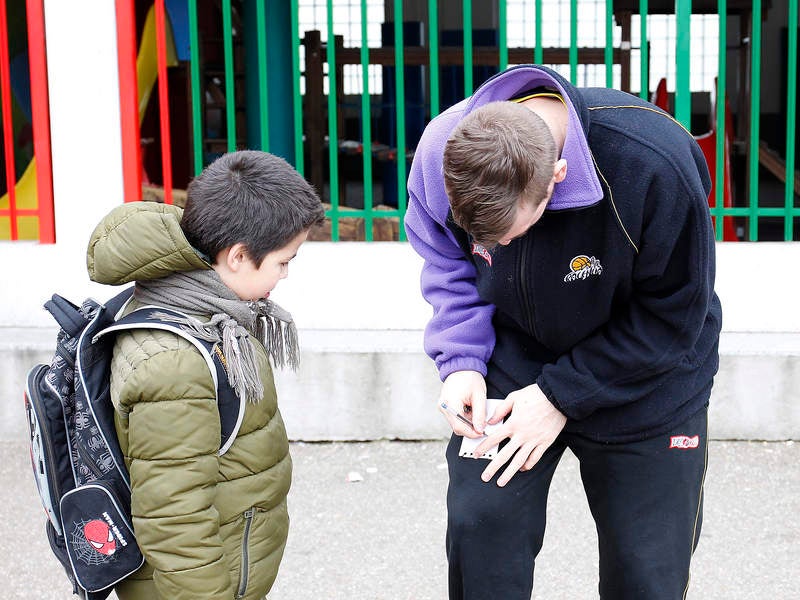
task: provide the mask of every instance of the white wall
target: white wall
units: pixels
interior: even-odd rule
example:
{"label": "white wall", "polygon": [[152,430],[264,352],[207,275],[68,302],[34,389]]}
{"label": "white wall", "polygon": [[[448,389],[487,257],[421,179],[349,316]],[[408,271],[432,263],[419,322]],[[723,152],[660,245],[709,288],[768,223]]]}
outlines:
{"label": "white wall", "polygon": [[[306,243],[290,266],[289,278],[280,283],[272,298],[292,312],[300,329],[345,330],[422,329],[430,315],[430,307],[420,298],[418,278],[421,261],[407,243],[315,243]],[[800,243],[728,243],[717,243],[718,259],[717,290],[723,302],[723,331],[731,332],[800,333],[797,284],[791,265],[800,264]],[[99,299],[110,297],[115,289],[88,283],[85,267],[85,248],[88,235],[85,231],[85,239],[77,240],[72,247],[61,241],[53,247],[31,243],[0,244],[0,262],[3,266],[3,285],[0,289],[0,327],[50,327],[53,321],[39,307],[55,290],[77,301],[90,294]]]}
{"label": "white wall", "polygon": [[83,264],[86,244],[93,227],[105,213],[122,201],[122,185],[119,98],[117,71],[115,4],[108,0],[45,0],[45,12],[51,129],[56,235],[56,245],[42,245],[32,242],[0,242],[0,263],[2,270],[0,304],[3,314],[0,325],[40,326],[48,323],[43,311],[36,310],[52,290],[62,290],[66,294],[80,299],[91,289]]}
{"label": "white wall", "polygon": [[121,143],[116,41],[115,3],[107,0],[46,0],[45,6],[53,168],[57,241],[70,246],[83,243],[94,224],[113,206],[122,201]]}

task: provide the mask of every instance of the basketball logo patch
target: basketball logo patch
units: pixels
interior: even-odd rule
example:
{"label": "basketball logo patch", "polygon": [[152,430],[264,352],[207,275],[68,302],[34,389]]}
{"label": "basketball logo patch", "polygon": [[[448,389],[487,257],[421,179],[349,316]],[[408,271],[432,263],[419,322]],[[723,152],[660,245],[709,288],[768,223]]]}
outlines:
{"label": "basketball logo patch", "polygon": [[595,256],[577,255],[570,260],[569,267],[570,271],[564,276],[564,282],[570,282],[578,280],[584,280],[591,276],[598,276],[603,273],[603,268],[599,260]]}

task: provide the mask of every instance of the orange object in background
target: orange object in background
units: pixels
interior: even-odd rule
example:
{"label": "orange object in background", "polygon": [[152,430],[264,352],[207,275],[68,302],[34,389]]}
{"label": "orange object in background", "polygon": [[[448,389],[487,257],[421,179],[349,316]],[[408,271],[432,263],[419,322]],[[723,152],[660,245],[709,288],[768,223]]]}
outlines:
{"label": "orange object in background", "polygon": [[[712,185],[708,200],[710,207],[716,207],[716,156],[717,130],[712,130],[705,134],[695,137],[703,152],[710,172]],[[732,207],[730,151],[730,138],[728,133],[724,146],[724,155],[723,179],[724,183],[723,194],[723,207]],[[723,241],[739,241],[735,231],[732,216],[723,217]]]}
{"label": "orange object in background", "polygon": [[670,112],[668,108],[668,95],[666,82],[666,78],[661,78],[654,93],[651,98],[651,102],[666,112]]}
{"label": "orange object in background", "polygon": [[[709,208],[716,207],[716,155],[717,133],[714,120],[712,119],[711,131],[699,136],[694,136],[702,150],[706,160],[710,173],[712,185],[708,200]],[[732,141],[732,121],[730,115],[730,110],[726,99],[725,129],[726,137],[723,154],[724,158],[723,177],[724,182],[723,193],[723,207],[729,208],[733,206],[731,184],[730,148]],[[669,113],[667,87],[665,78],[661,78],[651,98],[651,102],[663,110]],[[723,241],[739,241],[734,228],[732,217],[723,217]],[[716,112],[712,106],[712,115]]]}

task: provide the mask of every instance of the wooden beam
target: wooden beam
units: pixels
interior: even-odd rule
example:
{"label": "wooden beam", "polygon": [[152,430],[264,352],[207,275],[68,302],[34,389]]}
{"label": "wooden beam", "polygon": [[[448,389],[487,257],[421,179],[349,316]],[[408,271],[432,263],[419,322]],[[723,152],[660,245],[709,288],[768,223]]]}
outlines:
{"label": "wooden beam", "polygon": [[[473,66],[499,66],[499,49],[492,47],[473,47]],[[407,47],[404,51],[404,66],[429,65],[429,52],[427,47]],[[463,49],[456,47],[439,47],[439,66],[463,66]],[[391,66],[395,64],[394,47],[389,47],[369,48],[369,64],[375,64]],[[361,65],[361,50],[357,48],[336,47],[336,65]],[[578,48],[578,61],[582,64],[605,64],[604,48]],[[543,64],[569,64],[569,48],[543,48]],[[533,62],[534,48],[508,48],[508,64],[529,64]],[[618,48],[613,50],[613,59],[615,63],[621,62],[622,54]],[[325,60],[325,44],[322,45],[323,61]]]}
{"label": "wooden beam", "polygon": [[[759,163],[763,166],[782,182],[786,184],[786,166],[784,160],[779,156],[777,152],[769,147],[766,142],[761,141],[759,145]],[[800,171],[795,170],[794,179],[794,193],[800,196]]]}

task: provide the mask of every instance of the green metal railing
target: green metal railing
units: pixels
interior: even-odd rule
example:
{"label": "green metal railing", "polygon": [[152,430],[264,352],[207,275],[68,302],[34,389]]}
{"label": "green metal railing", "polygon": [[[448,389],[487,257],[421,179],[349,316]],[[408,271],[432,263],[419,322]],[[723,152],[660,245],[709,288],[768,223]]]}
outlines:
{"label": "green metal railing", "polygon": [[795,204],[795,177],[796,143],[796,100],[796,94],[798,85],[797,74],[798,0],[790,0],[788,8],[788,30],[787,49],[788,61],[787,78],[786,159],[786,170],[787,176],[784,188],[785,205],[784,232],[784,240],[794,240],[793,217],[798,214]]}
{"label": "green metal railing", "polygon": [[[425,121],[434,118],[443,108],[441,69],[460,69],[463,80],[463,95],[469,95],[481,82],[474,78],[483,66],[503,70],[507,65],[528,62],[568,66],[569,79],[577,85],[581,66],[595,65],[607,86],[622,86],[620,69],[639,59],[639,96],[650,97],[652,43],[648,0],[638,0],[639,36],[644,41],[637,50],[615,42],[615,2],[607,0],[598,27],[605,27],[604,45],[593,49],[580,46],[581,0],[569,0],[569,42],[562,48],[543,47],[542,0],[531,0],[535,8],[534,43],[530,49],[508,48],[508,2],[493,0],[497,22],[495,47],[479,46],[473,30],[478,4],[463,0],[460,7],[463,41],[462,48],[442,46],[439,32],[444,10],[437,0],[428,0],[425,38],[418,47],[405,47],[403,2],[393,2],[393,42],[381,48],[367,46],[367,23],[382,21],[384,15],[360,0],[360,46],[349,48],[335,41],[342,38],[334,19],[335,1],[327,0],[327,19],[321,47],[327,91],[316,105],[308,95],[310,88],[309,54],[313,49],[305,45],[305,68],[301,68],[304,35],[298,21],[298,0],[292,0],[285,28],[293,33],[291,59],[278,66],[266,60],[271,41],[267,24],[280,0],[239,0],[256,3],[257,31],[256,57],[248,56],[245,70],[259,76],[260,148],[283,154],[303,173],[315,172],[328,208],[332,240],[342,240],[341,219],[363,219],[363,239],[373,241],[373,227],[380,218],[398,221],[397,239],[405,239],[402,224],[407,199],[406,180],[416,140],[407,135],[411,107],[406,70],[425,67],[424,98]],[[780,59],[786,66],[786,146],[765,163],[765,150],[760,141],[761,113],[762,1],[753,0],[749,52],[749,96],[739,95],[740,124],[746,123],[747,134],[737,148],[746,165],[746,175],[732,204],[723,185],[716,185],[709,202],[718,240],[730,239],[728,225],[735,220],[739,239],[755,241],[762,235],[764,219],[782,219],[781,239],[792,240],[796,237],[794,220],[799,217],[795,174],[798,0],[787,0],[788,49]],[[345,64],[360,68],[361,86],[357,108],[358,134],[355,142],[361,155],[359,175],[363,198],[355,207],[347,206],[341,194],[345,177],[352,181],[352,170],[344,172],[343,115],[348,99],[344,98],[340,80]],[[692,0],[675,0],[675,54],[674,115],[687,129],[691,129]],[[189,13],[194,173],[208,162],[203,150],[203,97],[196,0],[189,0]],[[227,144],[229,151],[242,146],[236,135],[237,114],[234,67],[232,0],[222,0]],[[716,101],[712,120],[716,131],[714,180],[721,183],[730,175],[725,166],[732,148],[726,142],[731,121],[726,118],[726,101]],[[727,25],[729,14],[726,0],[719,0],[718,74],[713,94],[723,100],[733,93],[725,76],[730,52]],[[382,180],[395,184],[386,174],[392,169],[396,175],[396,207],[378,209],[376,191]],[[393,98],[370,88],[370,65],[384,66],[383,77],[392,77]],[[766,163],[785,191],[778,204],[765,197],[763,167]],[[375,123],[391,113],[395,134],[388,150],[378,141]],[[277,76],[287,79],[292,96],[276,103],[267,92]],[[292,119],[291,140],[277,140],[270,124]],[[313,138],[310,126],[321,118],[324,124],[318,138]],[[322,139],[325,148],[310,147],[311,139]],[[449,3],[448,11],[459,10],[457,3]],[[312,114],[314,105],[325,115]]]}
{"label": "green metal railing", "polygon": [[[719,32],[718,55],[718,65],[716,98],[725,98],[727,88],[726,83],[727,55],[727,27],[720,27]],[[714,205],[711,209],[712,214],[715,218],[715,231],[717,239],[724,239],[723,223],[724,195],[724,187],[716,186],[714,192]],[[725,176],[725,162],[719,158],[725,156],[726,148],[726,135],[718,135],[716,139],[715,152],[717,159],[715,165],[715,171],[713,175],[716,181],[722,181]],[[723,103],[719,103],[714,117],[716,130],[720,132],[726,132],[726,117]],[[727,3],[723,1],[719,3],[718,10],[720,23],[725,23],[727,19]]]}

